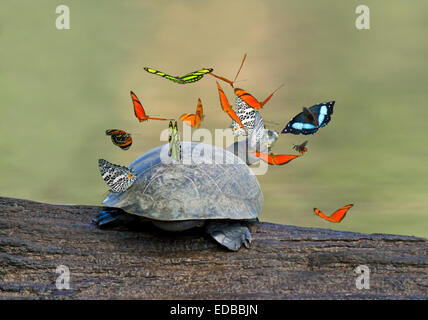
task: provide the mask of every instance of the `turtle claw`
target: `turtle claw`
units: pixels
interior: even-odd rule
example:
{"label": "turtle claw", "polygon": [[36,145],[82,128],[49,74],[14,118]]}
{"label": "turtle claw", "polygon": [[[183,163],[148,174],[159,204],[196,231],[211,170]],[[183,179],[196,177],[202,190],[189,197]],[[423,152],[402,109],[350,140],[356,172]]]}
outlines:
{"label": "turtle claw", "polygon": [[243,244],[246,248],[249,248],[251,241],[251,235],[247,227],[242,226],[240,223],[220,222],[210,222],[206,228],[206,232],[212,236],[216,241],[227,248],[232,251],[238,251]]}

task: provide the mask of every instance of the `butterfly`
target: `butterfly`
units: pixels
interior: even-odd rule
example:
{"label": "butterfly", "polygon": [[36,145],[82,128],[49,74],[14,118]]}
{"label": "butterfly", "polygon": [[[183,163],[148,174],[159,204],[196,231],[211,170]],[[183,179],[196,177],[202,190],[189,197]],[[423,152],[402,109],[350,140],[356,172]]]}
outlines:
{"label": "butterfly", "polygon": [[210,75],[215,77],[230,84],[234,90],[235,95],[246,103],[246,104],[255,109],[261,109],[270,99],[277,90],[282,87],[282,85],[272,92],[263,102],[259,102],[256,98],[246,91],[242,89],[234,87],[234,84],[241,70],[245,60],[247,56],[247,54],[245,54],[242,61],[239,69],[234,79],[234,81],[231,81],[226,78],[213,74],[215,73],[210,73]]}
{"label": "butterfly", "polygon": [[250,151],[250,153],[251,153],[257,157],[271,165],[283,165],[300,156],[301,155],[276,155],[272,153],[263,153]]}
{"label": "butterfly", "polygon": [[199,70],[192,72],[180,77],[181,76],[172,76],[157,70],[146,67],[144,67],[144,70],[150,73],[158,75],[174,82],[181,84],[185,84],[195,82],[201,79],[204,75],[212,72],[213,70],[212,68],[208,68]]}
{"label": "butterfly", "polygon": [[187,113],[182,115],[179,119],[183,121],[183,122],[187,122],[190,126],[194,127],[199,128],[201,122],[204,117],[202,104],[200,99],[199,97],[197,105],[196,112],[195,114]]}
{"label": "butterfly", "polygon": [[99,159],[99,169],[104,180],[108,185],[111,189],[111,191],[116,193],[125,191],[130,188],[137,178],[135,174],[131,170],[126,167],[118,165],[113,164],[103,159]]}
{"label": "butterfly", "polygon": [[302,144],[298,145],[294,145],[293,148],[295,150],[302,154],[303,154],[309,150],[306,147],[306,145],[308,141],[303,142]]}
{"label": "butterfly", "polygon": [[177,161],[180,161],[182,157],[181,153],[181,149],[180,138],[178,129],[177,124],[177,122],[174,122],[170,121],[169,126],[169,151],[168,155]]}
{"label": "butterfly", "polygon": [[108,129],[105,134],[111,136],[111,141],[112,139],[113,144],[119,147],[124,150],[128,150],[131,146],[132,145],[132,141],[131,134],[128,133],[122,130],[116,129]]}
{"label": "butterfly", "polygon": [[139,122],[142,122],[150,119],[153,120],[169,120],[171,119],[159,118],[149,117],[145,112],[143,107],[137,96],[131,91],[132,92],[130,92],[133,104],[135,116],[138,118]]}
{"label": "butterfly", "polygon": [[281,133],[291,133],[296,135],[301,134],[306,135],[313,134],[318,131],[318,129],[327,125],[330,121],[333,113],[333,108],[336,101],[331,101],[329,102],[323,103],[315,105],[309,108],[304,107],[302,112],[295,116],[284,128]]}
{"label": "butterfly", "polygon": [[347,212],[353,205],[354,204],[349,204],[339,209],[329,216],[327,216],[322,212],[316,208],[314,208],[315,213],[322,218],[326,220],[331,222],[338,223],[344,218]]}
{"label": "butterfly", "polygon": [[224,112],[225,112],[235,121],[242,127],[245,132],[247,131],[245,127],[242,123],[238,116],[237,116],[235,112],[229,104],[226,96],[223,91],[218,82],[216,82],[217,84],[219,94],[220,102],[222,108]]}

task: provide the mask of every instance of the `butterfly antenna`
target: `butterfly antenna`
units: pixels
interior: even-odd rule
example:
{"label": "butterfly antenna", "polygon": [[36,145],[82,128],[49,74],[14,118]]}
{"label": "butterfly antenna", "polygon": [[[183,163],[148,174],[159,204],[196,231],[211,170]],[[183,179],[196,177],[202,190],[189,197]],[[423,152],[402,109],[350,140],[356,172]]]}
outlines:
{"label": "butterfly antenna", "polygon": [[[247,54],[245,53],[242,61],[238,71],[234,79],[233,83],[235,83],[236,80],[242,68],[247,56]],[[234,87],[233,84],[232,87]]]}

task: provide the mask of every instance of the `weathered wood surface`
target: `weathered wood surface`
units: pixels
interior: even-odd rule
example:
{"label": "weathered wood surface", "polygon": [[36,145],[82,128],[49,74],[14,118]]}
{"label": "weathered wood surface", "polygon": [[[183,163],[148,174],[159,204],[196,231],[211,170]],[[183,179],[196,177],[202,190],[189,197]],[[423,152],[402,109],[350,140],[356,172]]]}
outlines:
{"label": "weathered wood surface", "polygon": [[[242,249],[237,253],[225,251],[208,237],[197,231],[180,234],[171,234],[149,227],[129,229],[100,230],[90,223],[100,207],[90,206],[59,206],[8,198],[0,198],[0,299],[20,298],[49,299],[318,299],[351,299],[428,298],[428,241],[422,238],[381,234],[364,234],[263,223],[258,223],[251,226],[253,238],[251,249]],[[357,289],[355,283],[357,275],[354,270],[359,265],[367,265],[370,269],[370,289]],[[70,290],[58,290],[55,285],[58,275],[55,271],[58,265],[66,265],[70,270]]]}

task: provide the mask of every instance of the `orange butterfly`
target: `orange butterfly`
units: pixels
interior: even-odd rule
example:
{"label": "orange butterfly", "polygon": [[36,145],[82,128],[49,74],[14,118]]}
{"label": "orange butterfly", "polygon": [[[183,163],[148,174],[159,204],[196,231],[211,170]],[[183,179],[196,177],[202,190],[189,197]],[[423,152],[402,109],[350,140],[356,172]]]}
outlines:
{"label": "orange butterfly", "polygon": [[235,77],[234,81],[231,81],[223,77],[210,73],[210,75],[215,77],[230,84],[234,90],[236,96],[243,100],[243,101],[251,107],[255,109],[261,109],[270,99],[277,90],[283,86],[283,84],[279,87],[272,93],[262,102],[259,102],[256,98],[246,91],[242,89],[234,87],[234,82],[236,81],[237,77],[241,70],[244,62],[246,58],[247,54],[245,54],[240,66],[240,67]]}
{"label": "orange butterfly", "polygon": [[131,91],[132,92],[130,92],[133,104],[135,116],[138,118],[139,122],[142,122],[150,119],[153,120],[170,120],[172,119],[158,118],[150,117],[146,114],[142,105],[137,96]]}
{"label": "orange butterfly", "polygon": [[326,220],[331,222],[338,223],[344,218],[347,212],[353,205],[352,203],[341,208],[329,216],[327,216],[322,212],[316,208],[314,208],[315,213],[322,218]]}
{"label": "orange butterfly", "polygon": [[301,155],[277,155],[270,153],[271,154],[256,152],[248,151],[257,157],[271,165],[283,165],[300,156]]}
{"label": "orange butterfly", "polygon": [[245,126],[244,126],[239,118],[236,114],[235,112],[228,102],[226,95],[225,96],[224,92],[217,81],[216,81],[218,88],[219,95],[221,106],[224,112],[225,112],[235,121],[246,131],[247,131]]}
{"label": "orange butterfly", "polygon": [[199,128],[200,124],[204,117],[202,104],[200,99],[199,97],[196,110],[196,114],[187,113],[182,115],[179,119],[183,121],[183,122],[187,122],[190,126],[194,127]]}

